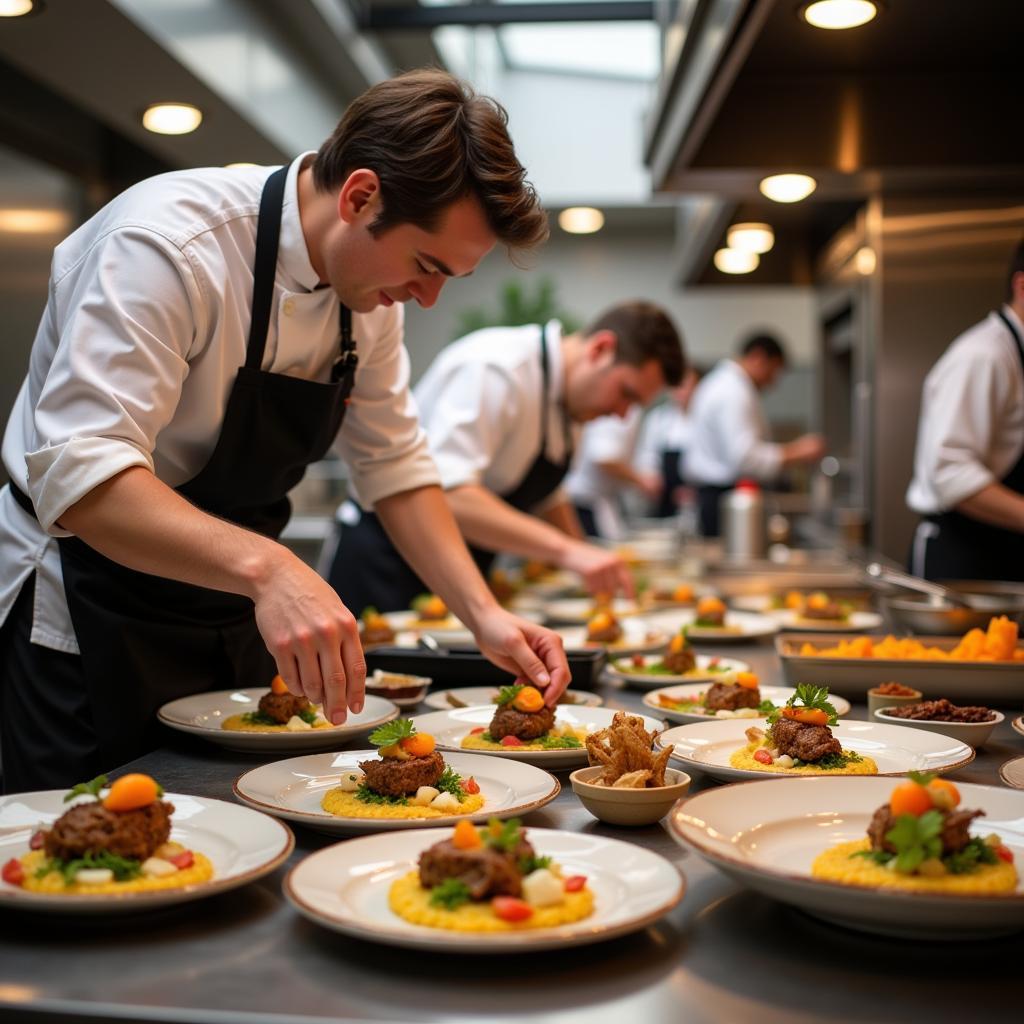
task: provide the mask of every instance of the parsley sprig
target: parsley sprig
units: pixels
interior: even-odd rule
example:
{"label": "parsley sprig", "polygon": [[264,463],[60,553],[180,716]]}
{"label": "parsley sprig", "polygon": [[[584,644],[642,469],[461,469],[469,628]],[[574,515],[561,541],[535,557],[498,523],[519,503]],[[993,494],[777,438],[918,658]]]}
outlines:
{"label": "parsley sprig", "polygon": [[402,797],[392,796],[381,794],[373,790],[364,782],[358,786],[355,795],[356,799],[363,803],[379,805],[402,806],[408,806],[408,798]]}
{"label": "parsley sprig", "polygon": [[[810,684],[801,684],[796,687],[796,691],[786,703],[785,707],[804,709],[823,710],[828,716],[828,726],[836,725],[838,721],[838,715],[835,708],[828,700],[829,692],[827,687]],[[768,726],[774,725],[782,716],[782,707],[776,707],[767,717]]]}
{"label": "parsley sprig", "polygon": [[442,792],[448,792],[457,798],[460,803],[466,799],[466,793],[462,786],[462,779],[460,775],[453,770],[450,766],[446,766],[440,778],[433,786]]}
{"label": "parsley sprig", "polygon": [[483,833],[483,837],[485,844],[504,853],[513,853],[521,840],[522,836],[522,827],[520,819],[512,818],[502,822],[492,817]]}
{"label": "parsley sprig", "polygon": [[378,727],[369,735],[369,742],[375,746],[380,747],[392,746],[403,739],[413,737],[416,733],[416,728],[411,720],[399,718]]}
{"label": "parsley sprig", "polygon": [[116,881],[126,881],[141,875],[141,862],[135,859],[124,858],[106,851],[96,853],[87,853],[83,856],[69,861],[64,861],[54,858],[43,863],[36,871],[36,877],[41,878],[55,871],[61,874],[67,886],[74,883],[77,872],[84,869],[110,869]]}
{"label": "parsley sprig", "polygon": [[76,784],[65,796],[63,802],[68,802],[79,796],[86,795],[91,796],[98,799],[102,790],[108,786],[108,776],[104,774],[99,776],[88,782]]}
{"label": "parsley sprig", "polygon": [[470,891],[467,885],[459,879],[453,878],[447,878],[431,889],[429,903],[433,906],[439,906],[449,910],[454,910],[470,900]]}
{"label": "parsley sprig", "polygon": [[493,700],[493,703],[499,707],[503,707],[512,702],[525,687],[521,684],[516,684],[509,686],[503,686]]}

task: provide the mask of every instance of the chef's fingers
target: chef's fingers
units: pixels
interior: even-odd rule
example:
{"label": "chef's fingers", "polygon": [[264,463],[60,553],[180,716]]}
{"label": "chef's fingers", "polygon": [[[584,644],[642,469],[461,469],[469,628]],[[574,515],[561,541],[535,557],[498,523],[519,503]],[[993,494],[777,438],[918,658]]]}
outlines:
{"label": "chef's fingers", "polygon": [[314,634],[308,626],[296,630],[291,645],[298,668],[302,693],[312,704],[321,704],[324,698],[324,691]]}
{"label": "chef's fingers", "polygon": [[551,681],[544,691],[545,702],[548,707],[554,707],[571,682],[571,676],[561,638],[550,631],[545,631],[537,637],[533,648],[543,660]]}
{"label": "chef's fingers", "polygon": [[303,691],[298,667],[294,657],[289,650],[284,649],[273,654],[278,672],[291,694],[295,696],[303,696]]}
{"label": "chef's fingers", "polygon": [[323,715],[334,725],[344,724],[347,716],[346,702],[347,698],[347,676],[343,665],[340,642],[324,644],[319,653],[319,666],[324,685]]}
{"label": "chef's fingers", "polygon": [[356,621],[349,613],[342,623],[342,633],[341,652],[346,678],[346,698],[348,706],[355,715],[362,711],[364,705],[366,670],[366,663]]}
{"label": "chef's fingers", "polygon": [[622,593],[628,598],[632,599],[636,596],[635,583],[633,575],[625,564],[620,561],[616,565],[617,584],[615,590],[621,589]]}

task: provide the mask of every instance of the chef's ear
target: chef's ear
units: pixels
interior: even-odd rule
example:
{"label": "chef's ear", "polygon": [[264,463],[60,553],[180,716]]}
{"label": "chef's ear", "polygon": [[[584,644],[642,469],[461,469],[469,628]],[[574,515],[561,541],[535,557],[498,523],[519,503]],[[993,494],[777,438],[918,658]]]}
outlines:
{"label": "chef's ear", "polygon": [[614,362],[617,351],[617,335],[612,330],[601,329],[588,336],[587,345],[593,362],[605,365]]}
{"label": "chef's ear", "polygon": [[362,168],[351,172],[342,185],[338,195],[338,213],[341,219],[350,224],[360,217],[365,218],[369,213],[375,218],[380,206],[380,181],[378,175],[373,170]]}

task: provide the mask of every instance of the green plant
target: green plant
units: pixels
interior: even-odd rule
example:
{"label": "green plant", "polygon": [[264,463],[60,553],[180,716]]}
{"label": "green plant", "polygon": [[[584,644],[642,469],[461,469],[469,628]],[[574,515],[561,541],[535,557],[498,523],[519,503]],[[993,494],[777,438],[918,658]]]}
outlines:
{"label": "green plant", "polygon": [[513,280],[507,281],[502,285],[497,308],[474,307],[462,311],[457,318],[457,338],[488,326],[517,326],[534,323],[544,323],[553,318],[561,322],[565,333],[572,333],[580,329],[582,323],[579,318],[560,308],[556,296],[556,287],[552,278],[543,276],[538,279],[534,294],[530,295],[519,281]]}

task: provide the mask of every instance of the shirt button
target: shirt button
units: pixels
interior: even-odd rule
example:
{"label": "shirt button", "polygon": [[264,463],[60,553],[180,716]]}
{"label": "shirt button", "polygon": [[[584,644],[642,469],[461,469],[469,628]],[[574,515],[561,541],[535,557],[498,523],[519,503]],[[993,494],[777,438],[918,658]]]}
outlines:
{"label": "shirt button", "polygon": [[287,298],[282,304],[282,310],[285,316],[292,316],[295,310],[295,301],[291,298]]}

